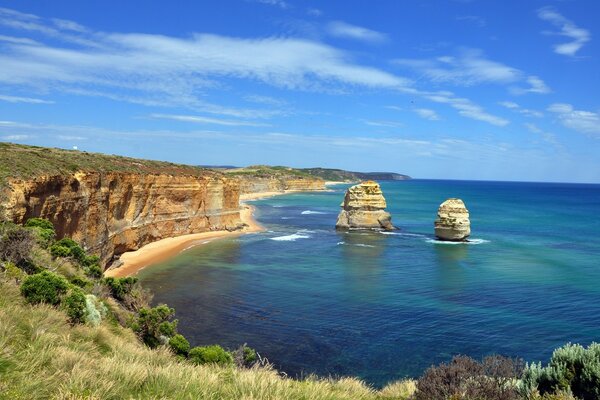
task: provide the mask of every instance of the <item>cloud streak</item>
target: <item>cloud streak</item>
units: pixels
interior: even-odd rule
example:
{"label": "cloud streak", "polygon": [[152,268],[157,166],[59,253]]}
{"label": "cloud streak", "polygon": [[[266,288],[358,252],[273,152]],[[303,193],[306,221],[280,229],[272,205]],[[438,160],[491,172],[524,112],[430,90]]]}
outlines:
{"label": "cloud streak", "polygon": [[369,43],[385,43],[388,39],[387,35],[373,30],[351,24],[341,21],[333,21],[327,25],[327,32],[332,36],[340,38],[351,39]]}
{"label": "cloud streak", "polygon": [[560,30],[556,32],[548,32],[545,34],[564,36],[571,40],[567,42],[554,45],[554,52],[558,54],[573,57],[581,48],[586,43],[591,40],[591,35],[589,31],[579,27],[556,11],[553,7],[543,7],[538,10],[537,14],[539,18],[550,23]]}
{"label": "cloud streak", "polygon": [[556,115],[563,126],[581,133],[586,134],[592,137],[600,139],[600,114],[595,112],[580,110],[576,110],[571,104],[563,103],[554,103],[548,107],[548,111],[553,113]]}

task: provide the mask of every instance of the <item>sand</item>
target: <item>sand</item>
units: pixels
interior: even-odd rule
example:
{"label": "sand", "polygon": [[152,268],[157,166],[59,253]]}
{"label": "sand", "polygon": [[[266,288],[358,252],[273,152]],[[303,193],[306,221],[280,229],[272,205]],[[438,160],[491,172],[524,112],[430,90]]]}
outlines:
{"label": "sand", "polygon": [[242,230],[236,231],[213,231],[168,238],[150,243],[135,251],[123,253],[119,260],[123,263],[120,267],[108,270],[104,272],[104,277],[122,277],[135,275],[140,270],[146,267],[166,260],[192,247],[210,242],[210,241],[222,238],[239,236],[244,234],[260,232],[265,229],[253,218],[254,207],[248,205],[242,204],[242,210],[240,213],[241,220],[248,226]]}

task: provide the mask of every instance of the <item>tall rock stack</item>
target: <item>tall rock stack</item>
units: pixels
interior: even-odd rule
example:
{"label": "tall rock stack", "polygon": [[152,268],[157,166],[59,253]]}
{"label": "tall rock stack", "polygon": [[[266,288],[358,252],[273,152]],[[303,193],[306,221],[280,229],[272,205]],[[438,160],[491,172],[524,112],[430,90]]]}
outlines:
{"label": "tall rock stack", "polygon": [[391,230],[395,229],[391,222],[391,215],[385,211],[386,205],[386,201],[384,197],[379,184],[374,181],[366,181],[349,188],[341,205],[342,209],[338,217],[336,225],[336,229],[344,230],[351,229],[376,229]]}
{"label": "tall rock stack", "polygon": [[461,199],[451,198],[442,203],[438,210],[438,217],[435,221],[435,235],[439,240],[454,241],[463,241],[470,236],[470,226],[469,213],[464,203]]}

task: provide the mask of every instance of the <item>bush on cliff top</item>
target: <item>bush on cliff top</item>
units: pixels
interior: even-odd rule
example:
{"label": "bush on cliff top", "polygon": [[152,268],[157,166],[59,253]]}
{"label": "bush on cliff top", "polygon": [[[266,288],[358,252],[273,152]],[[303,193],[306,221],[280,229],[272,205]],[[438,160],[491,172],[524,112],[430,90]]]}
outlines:
{"label": "bush on cliff top", "polygon": [[177,320],[172,320],[175,310],[165,305],[160,305],[153,308],[144,308],[140,309],[137,320],[132,323],[131,327],[138,335],[141,340],[150,348],[155,348],[162,344],[167,344],[169,339],[176,334]]}
{"label": "bush on cliff top", "polygon": [[193,363],[198,365],[203,364],[231,365],[233,364],[233,358],[231,354],[218,345],[210,345],[212,346],[195,347],[189,351],[189,360]]}
{"label": "bush on cliff top", "polygon": [[68,282],[62,277],[48,271],[43,271],[43,272],[27,277],[21,286],[21,293],[31,304],[44,303],[57,306],[61,300],[61,296],[66,293],[69,286]]}

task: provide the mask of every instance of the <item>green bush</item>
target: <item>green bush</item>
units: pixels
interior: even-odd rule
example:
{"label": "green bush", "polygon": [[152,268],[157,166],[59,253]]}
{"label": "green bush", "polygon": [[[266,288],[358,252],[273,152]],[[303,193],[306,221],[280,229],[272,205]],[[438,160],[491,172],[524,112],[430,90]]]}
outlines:
{"label": "green bush", "polygon": [[14,280],[17,284],[27,277],[27,275],[23,270],[19,268],[14,264],[10,262],[6,262],[4,265],[4,272],[6,277],[10,280]]}
{"label": "green bush", "polygon": [[71,249],[68,247],[61,245],[57,244],[53,244],[50,248],[50,252],[53,257],[58,258],[63,258],[70,257],[71,255]]}
{"label": "green bush", "polygon": [[136,332],[142,341],[150,348],[154,348],[162,344],[166,344],[169,338],[176,334],[177,320],[170,321],[176,311],[166,305],[160,305],[153,308],[144,308],[140,309],[137,319],[132,325],[132,329]]}
{"label": "green bush", "polygon": [[257,359],[257,354],[255,350],[251,348],[244,344],[235,350],[231,352],[234,362],[238,367],[250,367],[256,363]]}
{"label": "green bush", "polygon": [[89,267],[94,265],[98,265],[100,260],[100,257],[96,255],[92,255],[90,256],[85,256],[84,260],[82,264],[85,267]]}
{"label": "green bush", "polygon": [[529,364],[524,372],[521,385],[523,394],[528,395],[536,389],[543,395],[570,392],[576,397],[584,400],[600,398],[600,344],[592,343],[586,348],[580,345],[570,343],[555,350],[548,365],[544,367],[539,364]]}
{"label": "green bush", "polygon": [[108,287],[111,292],[111,295],[118,300],[122,301],[125,300],[125,296],[130,293],[134,286],[138,281],[138,279],[134,277],[117,278],[113,277],[108,277],[103,280],[104,284]]}
{"label": "green bush", "polygon": [[84,289],[92,286],[92,282],[84,278],[77,276],[70,278],[70,282],[74,285],[80,288]]}
{"label": "green bush", "polygon": [[26,278],[21,286],[21,293],[31,304],[42,303],[56,305],[60,303],[61,296],[66,292],[69,286],[68,282],[62,277],[48,271],[45,271]]}
{"label": "green bush", "polygon": [[233,358],[231,354],[218,345],[210,345],[212,346],[196,347],[190,350],[189,355],[189,360],[196,364],[205,364],[210,363],[222,365],[228,365],[233,364]]}
{"label": "green bush", "polygon": [[55,237],[55,230],[53,224],[49,220],[41,218],[31,218],[26,221],[24,226],[28,228],[32,228],[37,234],[39,243],[42,247],[46,248],[54,241]]}
{"label": "green bush", "polygon": [[180,334],[177,334],[170,338],[169,342],[169,346],[173,352],[177,355],[182,356],[186,358],[190,350],[190,344],[184,336]]}
{"label": "green bush", "polygon": [[62,304],[69,318],[72,323],[81,323],[85,322],[86,312],[86,298],[85,294],[81,289],[73,286],[69,294],[62,299]]}
{"label": "green bush", "polygon": [[54,231],[54,227],[52,223],[48,220],[43,218],[29,218],[24,225],[26,227],[36,227],[41,229]]}
{"label": "green bush", "polygon": [[85,269],[85,274],[90,277],[93,278],[98,279],[102,277],[103,276],[103,272],[101,268],[98,264],[95,264],[91,265]]}

